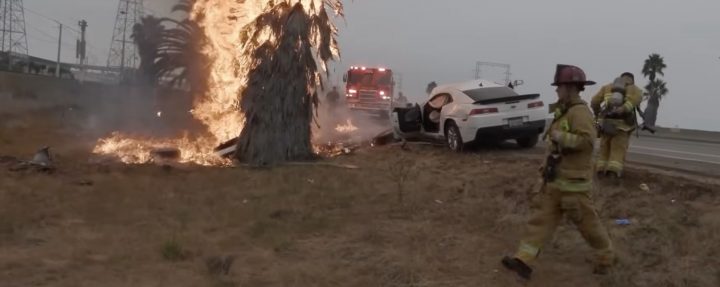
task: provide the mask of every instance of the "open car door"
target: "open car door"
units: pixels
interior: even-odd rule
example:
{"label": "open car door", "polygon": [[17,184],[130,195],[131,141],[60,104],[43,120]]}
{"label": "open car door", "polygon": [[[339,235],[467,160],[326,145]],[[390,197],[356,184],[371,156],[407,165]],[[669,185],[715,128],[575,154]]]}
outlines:
{"label": "open car door", "polygon": [[420,106],[416,104],[415,106],[403,108],[394,108],[392,114],[391,119],[396,136],[403,137],[406,135],[421,132],[422,124],[422,114]]}

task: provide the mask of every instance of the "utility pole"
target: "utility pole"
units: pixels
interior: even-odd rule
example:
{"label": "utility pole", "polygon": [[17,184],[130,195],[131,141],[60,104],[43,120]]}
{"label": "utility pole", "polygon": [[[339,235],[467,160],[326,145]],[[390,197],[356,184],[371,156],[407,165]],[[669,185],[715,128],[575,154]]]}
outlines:
{"label": "utility pole", "polygon": [[76,57],[79,58],[79,62],[80,66],[85,64],[86,54],[86,39],[85,41],[86,31],[88,25],[87,21],[83,20],[81,20],[78,24],[81,30],[81,39],[78,41],[77,46]]}
{"label": "utility pole", "polygon": [[82,20],[78,22],[78,24],[81,30],[81,39],[77,41],[76,50],[76,58],[79,58],[80,70],[80,83],[84,82],[86,76],[85,72],[86,56],[86,42],[85,38],[88,25],[86,20]]}
{"label": "utility pole", "polygon": [[[124,75],[125,69],[125,53],[127,37],[126,35],[127,31],[127,24],[128,16],[124,17],[123,32],[123,36],[121,52],[121,73],[123,73]],[[129,3],[131,2],[127,1],[125,6],[124,12],[120,12],[123,13],[128,14]]]}
{"label": "utility pole", "polygon": [[61,56],[62,36],[63,24],[58,22],[59,26],[59,34],[58,45],[57,62],[56,69],[55,73],[58,78],[60,77],[60,66]]}

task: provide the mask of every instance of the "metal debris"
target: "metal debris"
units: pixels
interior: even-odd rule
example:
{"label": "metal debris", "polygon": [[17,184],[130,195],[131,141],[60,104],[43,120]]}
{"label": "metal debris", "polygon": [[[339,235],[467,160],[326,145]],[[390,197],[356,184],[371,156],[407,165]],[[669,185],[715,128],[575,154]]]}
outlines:
{"label": "metal debris", "polygon": [[220,157],[223,158],[229,158],[233,156],[235,154],[236,148],[237,143],[239,139],[239,137],[235,137],[235,138],[229,140],[221,144],[214,149],[215,154]]}
{"label": "metal debris", "polygon": [[51,169],[53,165],[51,157],[48,146],[44,147],[38,151],[36,153],[31,161],[29,161],[29,164],[37,166],[42,168],[46,168]]}
{"label": "metal debris", "polygon": [[31,169],[42,172],[50,172],[55,169],[53,163],[49,150],[48,146],[42,148],[36,152],[31,160],[27,161],[23,161],[10,157],[4,157],[2,162],[15,163],[8,169],[11,171],[23,171]]}

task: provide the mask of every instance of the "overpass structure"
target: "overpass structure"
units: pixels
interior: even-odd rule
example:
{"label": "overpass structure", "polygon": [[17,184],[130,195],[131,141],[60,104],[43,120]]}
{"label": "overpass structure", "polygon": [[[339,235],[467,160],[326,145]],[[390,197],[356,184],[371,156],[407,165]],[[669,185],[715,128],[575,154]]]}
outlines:
{"label": "overpass structure", "polygon": [[[97,82],[107,84],[116,84],[120,82],[122,67],[114,67],[91,65],[68,63],[60,63],[60,78],[77,80],[82,82],[84,81]],[[0,66],[0,70],[11,72],[37,75],[55,77],[55,71],[57,67],[57,62],[52,60],[31,56],[14,53],[6,53],[0,52],[0,63],[4,64]],[[125,68],[126,72],[129,69]]]}

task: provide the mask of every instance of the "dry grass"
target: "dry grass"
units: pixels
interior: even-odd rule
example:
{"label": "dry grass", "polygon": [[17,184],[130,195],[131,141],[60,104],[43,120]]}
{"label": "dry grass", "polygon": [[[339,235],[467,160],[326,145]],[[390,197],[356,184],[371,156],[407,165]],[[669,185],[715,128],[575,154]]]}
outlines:
{"label": "dry grass", "polygon": [[[535,186],[539,158],[513,151],[484,152],[456,155],[440,149],[415,147],[410,152],[391,147],[366,150],[334,161],[359,165],[362,169],[348,170],[325,167],[284,167],[265,169],[134,166],[89,163],[84,143],[47,123],[24,119],[22,128],[0,126],[5,139],[0,141],[0,155],[30,156],[37,147],[50,142],[59,158],[57,173],[49,174],[0,170],[0,281],[2,286],[446,286],[715,286],[720,283],[720,201],[716,187],[639,171],[631,172],[623,187],[600,186],[596,195],[598,206],[608,225],[622,260],[611,276],[593,276],[587,258],[592,253],[571,225],[562,226],[538,263],[534,280],[527,285],[500,269],[499,257],[514,250],[527,213],[527,195]],[[206,265],[209,258],[236,256],[228,275],[210,274]],[[634,223],[627,227],[614,226],[613,218],[627,215]],[[638,184],[647,183],[652,191],[641,192]]]}

